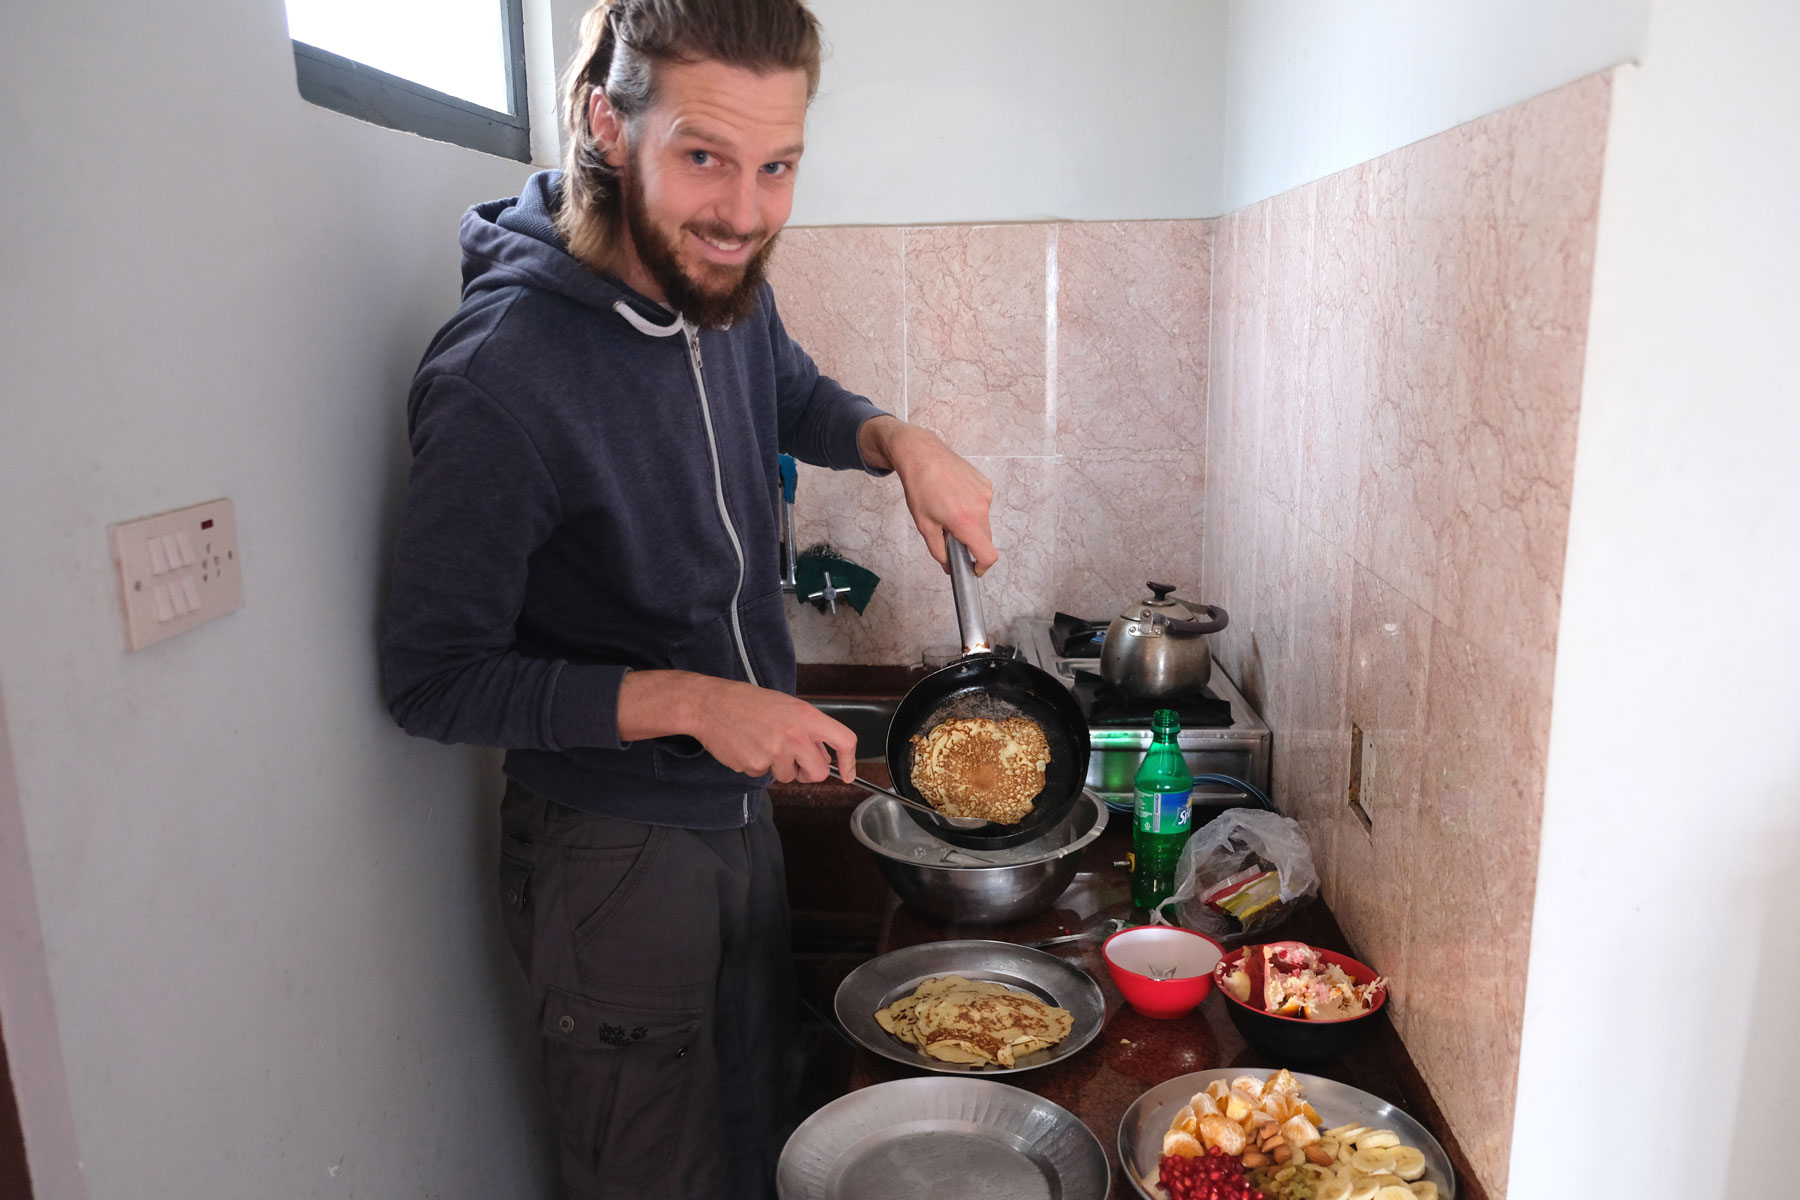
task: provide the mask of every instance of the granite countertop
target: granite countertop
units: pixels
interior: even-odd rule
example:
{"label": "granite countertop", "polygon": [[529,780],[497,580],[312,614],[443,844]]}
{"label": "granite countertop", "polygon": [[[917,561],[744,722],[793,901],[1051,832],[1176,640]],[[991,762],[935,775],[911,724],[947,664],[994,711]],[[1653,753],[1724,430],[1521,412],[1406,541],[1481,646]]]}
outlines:
{"label": "granite countertop", "polygon": [[[1105,1026],[1093,1043],[1069,1060],[1000,1079],[1053,1100],[1083,1120],[1102,1142],[1113,1170],[1112,1197],[1127,1200],[1134,1195],[1117,1162],[1116,1131],[1127,1107],[1144,1091],[1174,1076],[1215,1067],[1271,1068],[1287,1064],[1267,1061],[1248,1045],[1229,1020],[1223,998],[1214,990],[1192,1015],[1168,1022],[1143,1017],[1127,1007],[1108,974],[1096,942],[1051,947],[1049,951],[1083,968],[1099,983],[1106,1000]],[[1127,824],[1117,818],[1086,852],[1076,879],[1049,912],[1005,926],[948,925],[906,910],[884,885],[867,900],[873,954],[933,941],[972,937],[1025,942],[1083,930],[1115,916],[1144,924],[1147,915],[1131,907],[1124,859],[1130,845]],[[1445,1147],[1455,1168],[1460,1200],[1487,1199],[1385,1014],[1375,1017],[1368,1035],[1341,1059],[1300,1069],[1348,1083],[1392,1102],[1424,1124]],[[835,809],[847,814],[867,793],[830,780],[820,784],[778,785],[772,792],[778,811],[819,820]],[[1276,936],[1352,953],[1330,912],[1319,901],[1291,916]],[[847,1091],[922,1073],[858,1048],[849,1065]],[[883,765],[865,762],[859,768],[881,783],[889,781]]]}

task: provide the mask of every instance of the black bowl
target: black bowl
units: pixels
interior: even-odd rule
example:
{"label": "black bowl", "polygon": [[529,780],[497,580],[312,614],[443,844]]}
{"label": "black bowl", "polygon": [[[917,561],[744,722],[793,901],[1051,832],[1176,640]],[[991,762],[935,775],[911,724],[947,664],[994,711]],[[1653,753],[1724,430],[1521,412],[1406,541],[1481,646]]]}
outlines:
{"label": "black bowl", "polygon": [[[1377,992],[1374,1005],[1362,1015],[1338,1021],[1317,1021],[1269,1013],[1259,1007],[1261,992],[1260,954],[1251,959],[1252,1002],[1239,1001],[1224,985],[1225,976],[1233,966],[1242,961],[1247,950],[1260,950],[1260,946],[1250,946],[1227,953],[1215,969],[1216,990],[1222,995],[1231,1021],[1251,1046],[1271,1061],[1281,1064],[1316,1064],[1337,1058],[1349,1050],[1370,1028],[1374,1017],[1385,1005],[1388,990],[1384,987]],[[1314,946],[1322,959],[1340,966],[1359,986],[1378,979],[1376,971],[1351,957]]]}

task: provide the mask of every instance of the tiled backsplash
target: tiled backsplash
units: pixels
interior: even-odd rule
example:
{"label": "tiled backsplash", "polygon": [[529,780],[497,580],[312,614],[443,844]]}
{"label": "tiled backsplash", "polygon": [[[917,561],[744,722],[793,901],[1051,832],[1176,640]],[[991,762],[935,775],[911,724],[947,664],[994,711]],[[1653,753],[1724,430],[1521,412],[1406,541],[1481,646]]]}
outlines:
{"label": "tiled backsplash", "polygon": [[[826,372],[894,413],[936,430],[994,480],[994,537],[1003,557],[982,582],[990,629],[1005,630],[1017,616],[1057,609],[1107,618],[1136,596],[1147,578],[1168,579],[1198,598],[1211,221],[895,228],[792,229],[784,233],[771,272],[784,323]],[[883,578],[865,615],[793,609],[791,622],[801,662],[913,663],[925,648],[957,642],[948,580],[928,555],[904,505],[898,482],[801,466],[796,513],[802,548],[822,541]]]}
{"label": "tiled backsplash", "polygon": [[[1215,652],[1273,729],[1276,801],[1308,827],[1332,909],[1362,953],[1393,979],[1393,1019],[1491,1194],[1504,1194],[1541,813],[1552,673],[1610,80],[1599,75],[1214,221],[788,231],[772,273],[786,324],[826,371],[900,415],[938,429],[996,482],[995,538],[1004,555],[985,585],[991,626],[1053,608],[1105,618],[1154,576],[1232,612]],[[801,545],[823,540],[884,577],[867,616],[792,614],[801,661],[903,663],[956,638],[948,585],[915,534],[896,482],[802,468],[799,508]],[[1362,730],[1367,832],[1346,806],[1352,726]]]}
{"label": "tiled backsplash", "polygon": [[[1599,75],[1230,215],[1216,223],[1204,563],[1207,597],[1233,612],[1218,657],[1272,726],[1277,803],[1305,824],[1320,861],[1326,898],[1355,945],[1393,980],[1393,1019],[1490,1193],[1504,1194],[1544,784],[1554,657],[1609,86]],[[1346,806],[1352,725],[1361,729],[1368,832]]]}

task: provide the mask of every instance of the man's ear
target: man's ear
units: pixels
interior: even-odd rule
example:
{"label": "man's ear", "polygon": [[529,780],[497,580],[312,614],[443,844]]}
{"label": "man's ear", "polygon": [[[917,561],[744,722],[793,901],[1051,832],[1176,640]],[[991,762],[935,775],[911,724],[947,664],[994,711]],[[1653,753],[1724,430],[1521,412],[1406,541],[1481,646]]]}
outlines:
{"label": "man's ear", "polygon": [[621,163],[624,131],[622,122],[601,89],[595,88],[590,94],[588,101],[588,125],[596,146],[600,149],[603,161],[616,168]]}

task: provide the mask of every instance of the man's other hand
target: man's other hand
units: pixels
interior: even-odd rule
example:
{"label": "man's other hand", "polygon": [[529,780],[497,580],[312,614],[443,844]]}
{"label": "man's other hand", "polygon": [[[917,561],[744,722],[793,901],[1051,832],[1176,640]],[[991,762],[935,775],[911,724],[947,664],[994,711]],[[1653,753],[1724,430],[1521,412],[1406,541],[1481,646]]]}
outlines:
{"label": "man's other hand", "polygon": [[856,737],[850,729],[804,701],[779,691],[687,671],[631,671],[621,683],[618,720],[621,738],[628,741],[679,734],[693,736],[720,764],[749,776],[772,774],[777,782],[816,782],[827,779],[833,756],[845,781],[854,781]]}
{"label": "man's other hand", "polygon": [[993,487],[991,481],[932,432],[885,415],[865,421],[859,431],[859,445],[865,462],[874,468],[894,470],[901,480],[908,509],[933,558],[947,569],[944,531],[954,534],[970,552],[979,576],[999,559],[989,526]]}

